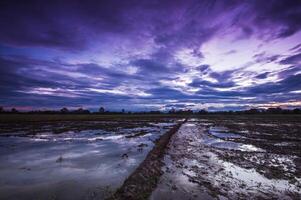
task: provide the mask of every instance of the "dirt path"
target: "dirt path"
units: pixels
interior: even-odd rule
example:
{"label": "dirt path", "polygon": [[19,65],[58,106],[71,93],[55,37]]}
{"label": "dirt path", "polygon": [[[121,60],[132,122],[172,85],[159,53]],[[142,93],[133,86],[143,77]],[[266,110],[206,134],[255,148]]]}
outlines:
{"label": "dirt path", "polygon": [[268,155],[263,151],[253,147],[249,149],[245,148],[241,148],[240,144],[232,141],[218,139],[208,134],[208,122],[193,119],[185,123],[173,137],[170,142],[168,151],[164,159],[165,165],[163,168],[164,173],[161,177],[158,185],[150,197],[151,200],[169,200],[201,199],[301,199],[300,186],[300,181],[293,183],[287,180],[268,178],[258,172],[255,162],[250,162],[248,168],[239,165],[231,160],[227,160],[224,155],[233,152],[240,154],[246,153],[249,155],[257,156]]}
{"label": "dirt path", "polygon": [[[190,119],[181,125],[179,124],[161,138],[145,160],[131,176],[125,181],[123,186],[119,189],[111,199],[132,199],[169,200],[204,199],[204,200],[219,199],[293,199],[301,199],[301,178],[295,173],[298,169],[293,155],[280,155],[247,142],[254,140],[259,135],[256,133],[249,133],[251,137],[244,136],[238,133],[230,132],[224,127],[219,127],[214,125],[213,121],[203,119]],[[275,173],[279,176],[270,176],[271,168]],[[260,165],[265,160],[266,166]],[[293,179],[289,177],[293,175]]]}
{"label": "dirt path", "polygon": [[122,199],[129,199],[134,200],[147,199],[156,187],[160,177],[163,173],[162,168],[164,164],[163,159],[165,154],[165,150],[169,142],[172,135],[176,133],[181,126],[181,125],[187,121],[185,120],[177,124],[172,129],[162,136],[160,138],[156,143],[154,148],[150,151],[146,158],[132,174],[125,180],[123,185],[117,190],[113,196],[109,198],[115,200]]}

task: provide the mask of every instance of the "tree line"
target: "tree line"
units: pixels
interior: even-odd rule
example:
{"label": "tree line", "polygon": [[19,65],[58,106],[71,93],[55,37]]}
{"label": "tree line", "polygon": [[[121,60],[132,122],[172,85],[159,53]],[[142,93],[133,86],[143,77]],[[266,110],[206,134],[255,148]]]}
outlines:
{"label": "tree line", "polygon": [[16,108],[6,109],[0,106],[0,114],[15,114],[19,113],[38,114],[175,114],[179,115],[183,114],[184,115],[197,114],[201,115],[214,114],[301,114],[301,110],[300,108],[290,109],[283,109],[279,107],[274,108],[260,109],[254,108],[246,110],[236,111],[228,110],[230,111],[208,111],[204,109],[195,111],[188,109],[178,109],[178,110],[173,108],[166,112],[160,111],[146,111],[138,112],[126,111],[123,109],[120,111],[111,111],[105,110],[105,108],[104,107],[100,107],[97,112],[91,112],[90,110],[81,108],[71,110],[66,107],[61,108],[63,109],[57,110],[40,110],[26,111],[19,112]]}

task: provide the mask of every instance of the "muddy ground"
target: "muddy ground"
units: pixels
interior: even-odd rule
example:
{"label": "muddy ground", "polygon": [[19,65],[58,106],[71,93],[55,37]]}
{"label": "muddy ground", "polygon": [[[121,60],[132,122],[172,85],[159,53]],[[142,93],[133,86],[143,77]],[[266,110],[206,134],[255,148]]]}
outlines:
{"label": "muddy ground", "polygon": [[148,198],[156,187],[158,183],[160,177],[163,173],[162,167],[164,166],[164,160],[165,152],[166,148],[169,143],[170,139],[188,119],[182,121],[178,122],[175,126],[157,140],[155,145],[153,149],[149,152],[146,158],[129,177],[125,180],[123,184],[113,195],[108,198],[108,200],[122,200],[126,199],[137,200],[143,200]]}
{"label": "muddy ground", "polygon": [[84,200],[103,199],[111,195],[123,182],[139,165],[145,158],[150,150],[154,147],[156,140],[177,124],[178,119],[174,118],[156,117],[143,116],[138,118],[128,117],[116,118],[110,116],[97,121],[76,121],[78,120],[64,121],[60,120],[54,121],[40,121],[34,116],[35,121],[24,121],[26,122],[14,121],[0,123],[0,200],[30,200],[34,199],[57,200]]}
{"label": "muddy ground", "polygon": [[[194,199],[301,199],[301,116],[293,115],[214,115],[192,116],[175,132],[171,131],[177,124],[181,123],[186,116],[129,116],[116,117],[92,116],[76,116],[76,120],[71,120],[74,116],[44,116],[40,119],[36,116],[27,117],[22,119],[22,115],[12,116],[8,118],[1,116],[0,123],[0,199],[94,199],[117,198],[135,194],[142,188],[138,199],[173,199],[177,200]],[[171,135],[172,137],[165,150],[163,148]],[[132,183],[138,178],[142,178],[136,184]],[[157,163],[156,167],[152,167],[149,163]],[[158,142],[159,138],[165,138],[162,143]],[[138,183],[140,187],[130,189]]]}
{"label": "muddy ground", "polygon": [[191,119],[181,127],[171,140],[170,144],[164,159],[165,163],[164,172],[156,189],[152,194],[150,199],[266,199],[301,199],[301,168],[300,170],[301,148],[301,122],[300,117],[280,116],[266,118],[266,116],[233,116],[211,116]]}

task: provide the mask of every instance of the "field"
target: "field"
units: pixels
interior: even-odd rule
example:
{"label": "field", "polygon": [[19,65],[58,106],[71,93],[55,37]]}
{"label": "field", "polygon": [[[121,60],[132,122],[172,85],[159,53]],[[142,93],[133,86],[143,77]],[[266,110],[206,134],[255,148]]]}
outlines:
{"label": "field", "polygon": [[190,119],[174,136],[171,141],[165,157],[165,171],[156,190],[152,194],[151,199],[210,199],[214,198],[225,199],[301,199],[301,120],[300,116],[294,116],[276,115],[272,116],[254,115],[237,116],[235,115],[216,115]]}
{"label": "field", "polygon": [[[198,115],[187,116],[165,115],[32,115],[18,114],[16,115],[0,115],[0,199],[121,199],[127,197],[134,199],[255,199],[301,199],[301,115]],[[148,169],[149,166],[159,167],[158,173]],[[180,127],[177,132],[176,125]],[[185,117],[189,121],[184,122]]]}
{"label": "field", "polygon": [[108,196],[123,183],[126,177],[130,175],[143,160],[154,145],[155,141],[177,123],[179,119],[166,116],[120,116],[78,115],[10,115],[6,116],[2,115],[0,127],[0,193],[1,199],[102,199]]}

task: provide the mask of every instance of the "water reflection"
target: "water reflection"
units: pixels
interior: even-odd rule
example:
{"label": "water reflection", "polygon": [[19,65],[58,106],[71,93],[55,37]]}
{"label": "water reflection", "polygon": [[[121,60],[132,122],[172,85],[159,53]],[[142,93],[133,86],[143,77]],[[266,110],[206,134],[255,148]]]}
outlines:
{"label": "water reflection", "polygon": [[224,127],[221,127],[211,126],[208,131],[208,135],[207,135],[202,138],[202,142],[207,145],[217,148],[225,149],[230,150],[234,150],[250,152],[264,152],[266,151],[262,149],[250,144],[243,144],[238,142],[230,141],[228,140],[242,138],[244,137],[238,134],[229,132],[229,130]]}
{"label": "water reflection", "polygon": [[[1,200],[8,199],[95,199],[93,198],[102,199],[112,191],[121,185],[124,180],[139,164],[145,157],[148,152],[154,145],[153,141],[159,137],[175,124],[174,122],[166,123],[157,123],[153,122],[145,125],[131,128],[119,128],[116,132],[104,130],[95,130],[69,131],[59,134],[55,134],[52,132],[43,132],[39,134],[32,135],[16,134],[10,137],[0,137],[0,192]],[[146,134],[135,137],[127,138],[126,135],[134,135],[142,131]],[[121,157],[124,153],[128,157]]]}

